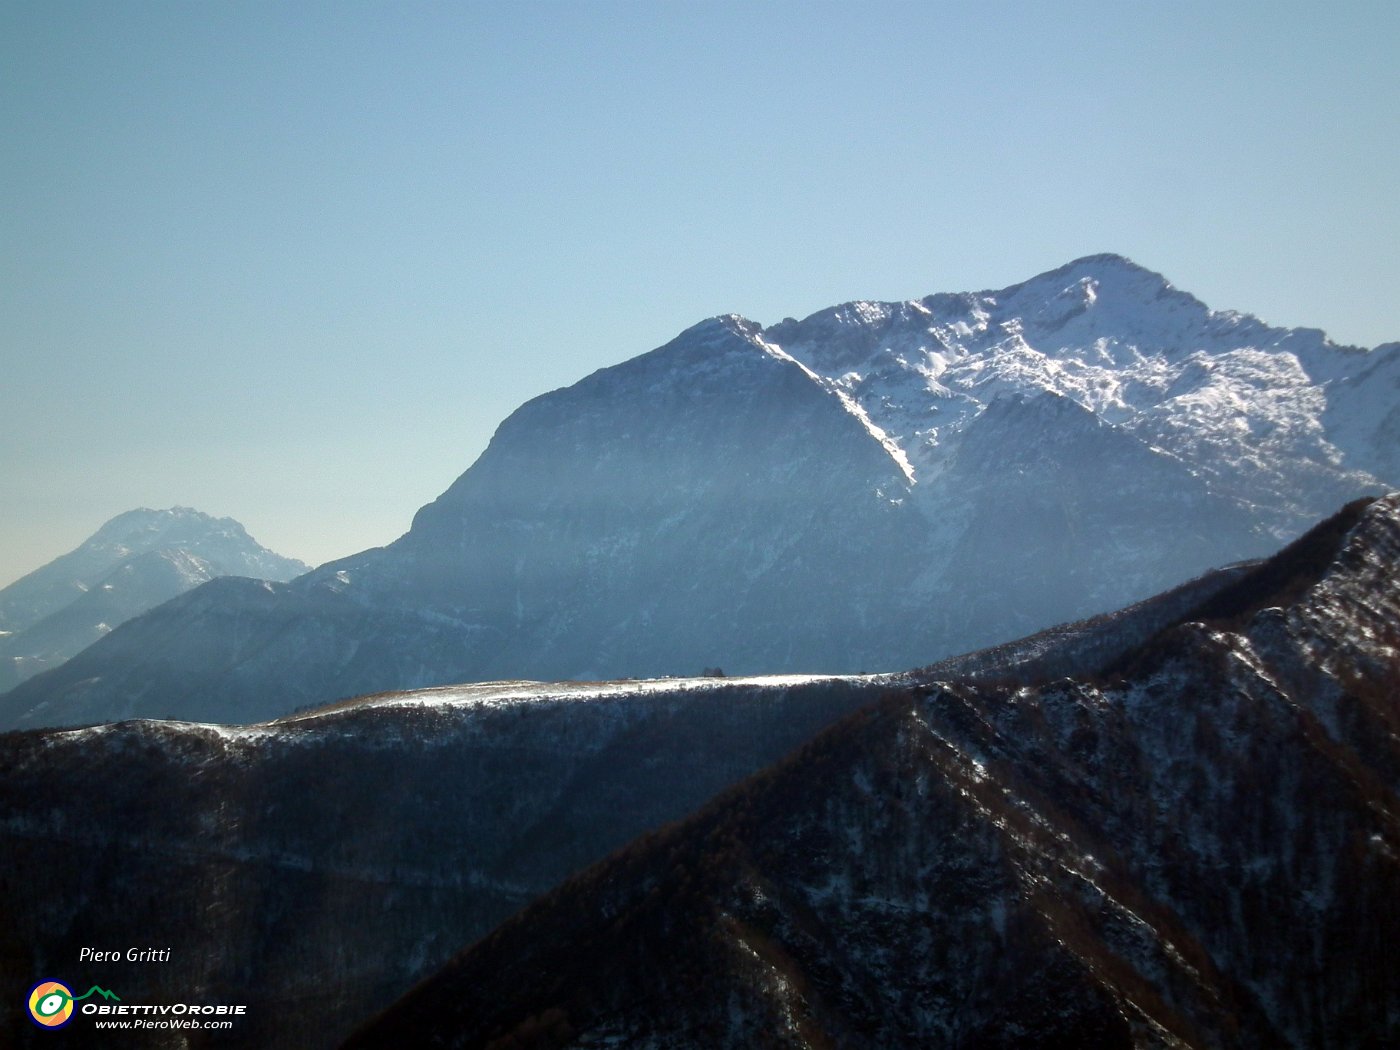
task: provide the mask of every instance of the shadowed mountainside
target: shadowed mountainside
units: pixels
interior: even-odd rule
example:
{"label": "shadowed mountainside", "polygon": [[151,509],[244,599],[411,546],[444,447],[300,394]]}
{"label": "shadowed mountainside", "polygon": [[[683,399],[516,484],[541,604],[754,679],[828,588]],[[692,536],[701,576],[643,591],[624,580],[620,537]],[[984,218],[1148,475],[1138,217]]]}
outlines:
{"label": "shadowed mountainside", "polygon": [[1389,1044],[1400,1016],[1400,813],[1400,495],[1350,507],[1268,562],[1251,568],[1096,676],[1023,685],[969,681],[909,688],[857,713],[679,825],[647,836],[540,900],[454,960],[346,1044],[512,1048],[603,1047],[1379,1047]]}

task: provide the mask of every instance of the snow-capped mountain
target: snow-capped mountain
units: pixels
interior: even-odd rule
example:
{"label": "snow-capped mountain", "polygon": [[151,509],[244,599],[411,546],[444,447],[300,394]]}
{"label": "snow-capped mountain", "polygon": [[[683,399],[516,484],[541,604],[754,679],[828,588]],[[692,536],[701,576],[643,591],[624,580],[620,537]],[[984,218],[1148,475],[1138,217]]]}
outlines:
{"label": "snow-capped mountain", "polygon": [[1170,626],[1092,675],[1033,684],[930,682],[895,694],[848,718],[684,822],[644,838],[567,883],[479,941],[359,1032],[346,1048],[402,1046],[582,1048],[1020,1046],[1175,1048],[1371,1047],[1391,1044],[1400,1012],[1400,914],[1400,739],[1395,735],[1400,679],[1400,494],[1350,507],[1271,560],[1235,575]]}
{"label": "snow-capped mountain", "polygon": [[[1213,311],[1156,274],[1116,255],[1083,258],[1006,290],[935,296],[903,304],[857,302],[774,326],[763,334],[858,402],[903,449],[921,481],[937,482],[947,449],[997,399],[1055,392],[1157,451],[1181,460],[1214,488],[1255,505],[1281,534],[1293,534],[1357,484],[1356,473],[1392,471],[1395,458],[1379,454],[1396,422],[1400,347],[1390,343],[1371,352],[1333,345],[1316,329],[1276,329],[1246,314]],[[936,484],[925,487],[925,498],[940,501],[948,494]]]}
{"label": "snow-capped mountain", "polygon": [[766,328],[732,315],[700,323],[661,348],[528,402],[502,424],[485,453],[393,544],[324,567],[282,588],[218,580],[117,631],[54,674],[30,681],[3,698],[0,725],[62,724],[148,714],[241,722],[364,691],[506,677],[557,679],[686,674],[717,665],[733,672],[860,672],[910,667],[1141,599],[1212,567],[1269,552],[1343,500],[1400,483],[1394,451],[1400,347],[1344,349],[1312,330],[1279,330],[1245,315],[1213,312],[1157,275],[1116,256],[1092,256],[1008,289],[895,303],[854,303]]}
{"label": "snow-capped mountain", "polygon": [[77,548],[29,574],[0,591],[0,691],[64,661],[127,620],[216,577],[233,575],[285,581],[309,569],[298,560],[282,557],[256,543],[235,519],[218,519],[188,508],[177,507],[164,510],[137,509],[114,517]]}

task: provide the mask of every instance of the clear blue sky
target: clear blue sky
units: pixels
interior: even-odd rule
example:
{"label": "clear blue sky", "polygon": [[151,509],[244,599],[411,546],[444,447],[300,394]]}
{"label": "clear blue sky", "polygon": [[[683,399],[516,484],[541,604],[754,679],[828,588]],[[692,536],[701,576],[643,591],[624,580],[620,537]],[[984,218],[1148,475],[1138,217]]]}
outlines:
{"label": "clear blue sky", "polygon": [[1006,285],[1089,252],[1120,251],[1217,307],[1250,311],[1273,323],[1322,327],[1338,341],[1370,345],[1400,338],[1400,6],[1392,2],[932,3],[171,3],[2,0],[0,33],[0,585],[73,546],[109,516],[135,506],[189,505],[238,518],[275,550],[317,562],[390,541],[477,456],[499,421],[523,400],[658,345],[702,317],[733,310],[767,323],[854,298],[890,299]]}

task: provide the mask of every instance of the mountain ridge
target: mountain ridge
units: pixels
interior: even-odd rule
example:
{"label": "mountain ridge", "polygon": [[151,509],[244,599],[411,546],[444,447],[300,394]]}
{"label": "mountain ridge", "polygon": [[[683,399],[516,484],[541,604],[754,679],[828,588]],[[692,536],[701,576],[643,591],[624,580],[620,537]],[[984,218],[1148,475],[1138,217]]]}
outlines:
{"label": "mountain ridge", "polygon": [[[1219,565],[1268,554],[1344,501],[1400,483],[1400,461],[1387,438],[1400,430],[1400,354],[1343,351],[1315,331],[1275,329],[1244,315],[1212,312],[1156,274],[1116,256],[1090,256],[998,292],[944,294],[902,304],[853,303],[766,328],[731,314],[699,322],[663,346],[529,401],[502,423],[484,453],[392,544],[320,567],[258,614],[233,603],[170,633],[170,618],[133,623],[79,656],[82,662],[0,697],[0,726],[172,713],[196,720],[252,721],[316,700],[465,679],[654,677],[718,665],[737,672],[858,672],[915,666],[1139,600]],[[304,610],[306,623],[287,632],[277,601]],[[212,659],[236,673],[212,684],[200,669]],[[1036,550],[1052,550],[1053,586],[1035,566]]]}

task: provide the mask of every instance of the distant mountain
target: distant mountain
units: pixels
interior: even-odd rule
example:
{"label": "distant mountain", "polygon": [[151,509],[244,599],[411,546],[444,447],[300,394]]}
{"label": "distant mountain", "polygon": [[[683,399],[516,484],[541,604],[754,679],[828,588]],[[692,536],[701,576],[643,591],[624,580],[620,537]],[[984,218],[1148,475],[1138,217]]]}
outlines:
{"label": "distant mountain", "polygon": [[72,724],[148,714],[241,722],[356,693],[489,678],[578,679],[689,673],[717,665],[733,672],[861,672],[911,667],[1139,600],[1216,566],[1268,553],[1344,500],[1400,484],[1395,457],[1400,343],[1368,351],[1336,346],[1315,330],[1274,328],[1246,315],[1214,312],[1161,277],[1117,256],[1093,256],[1003,290],[893,303],[853,303],[766,328],[732,315],[703,322],[661,348],[526,403],[502,424],[485,453],[394,544],[325,566],[283,587],[217,580],[116,631],[66,666],[0,697],[0,725]]}
{"label": "distant mountain", "polygon": [[[1268,562],[1216,578],[1197,604],[1092,675],[1035,683],[920,683],[842,721],[781,763],[737,787],[687,821],[643,838],[540,900],[479,942],[362,1030],[347,1047],[666,1048],[993,1046],[1243,1048],[1391,1046],[1400,1014],[1400,746],[1400,495],[1353,505]],[[1166,613],[1178,595],[1099,622],[1097,632],[1143,631],[1147,612]],[[1013,662],[1057,642],[1052,636],[1002,655]]]}
{"label": "distant mountain", "polygon": [[239,523],[229,518],[217,519],[186,507],[163,510],[136,509],[111,519],[81,545],[0,591],[0,690],[7,689],[38,672],[62,663],[125,621],[215,577],[233,575],[285,581],[308,570],[304,563],[278,555],[254,542]]}

